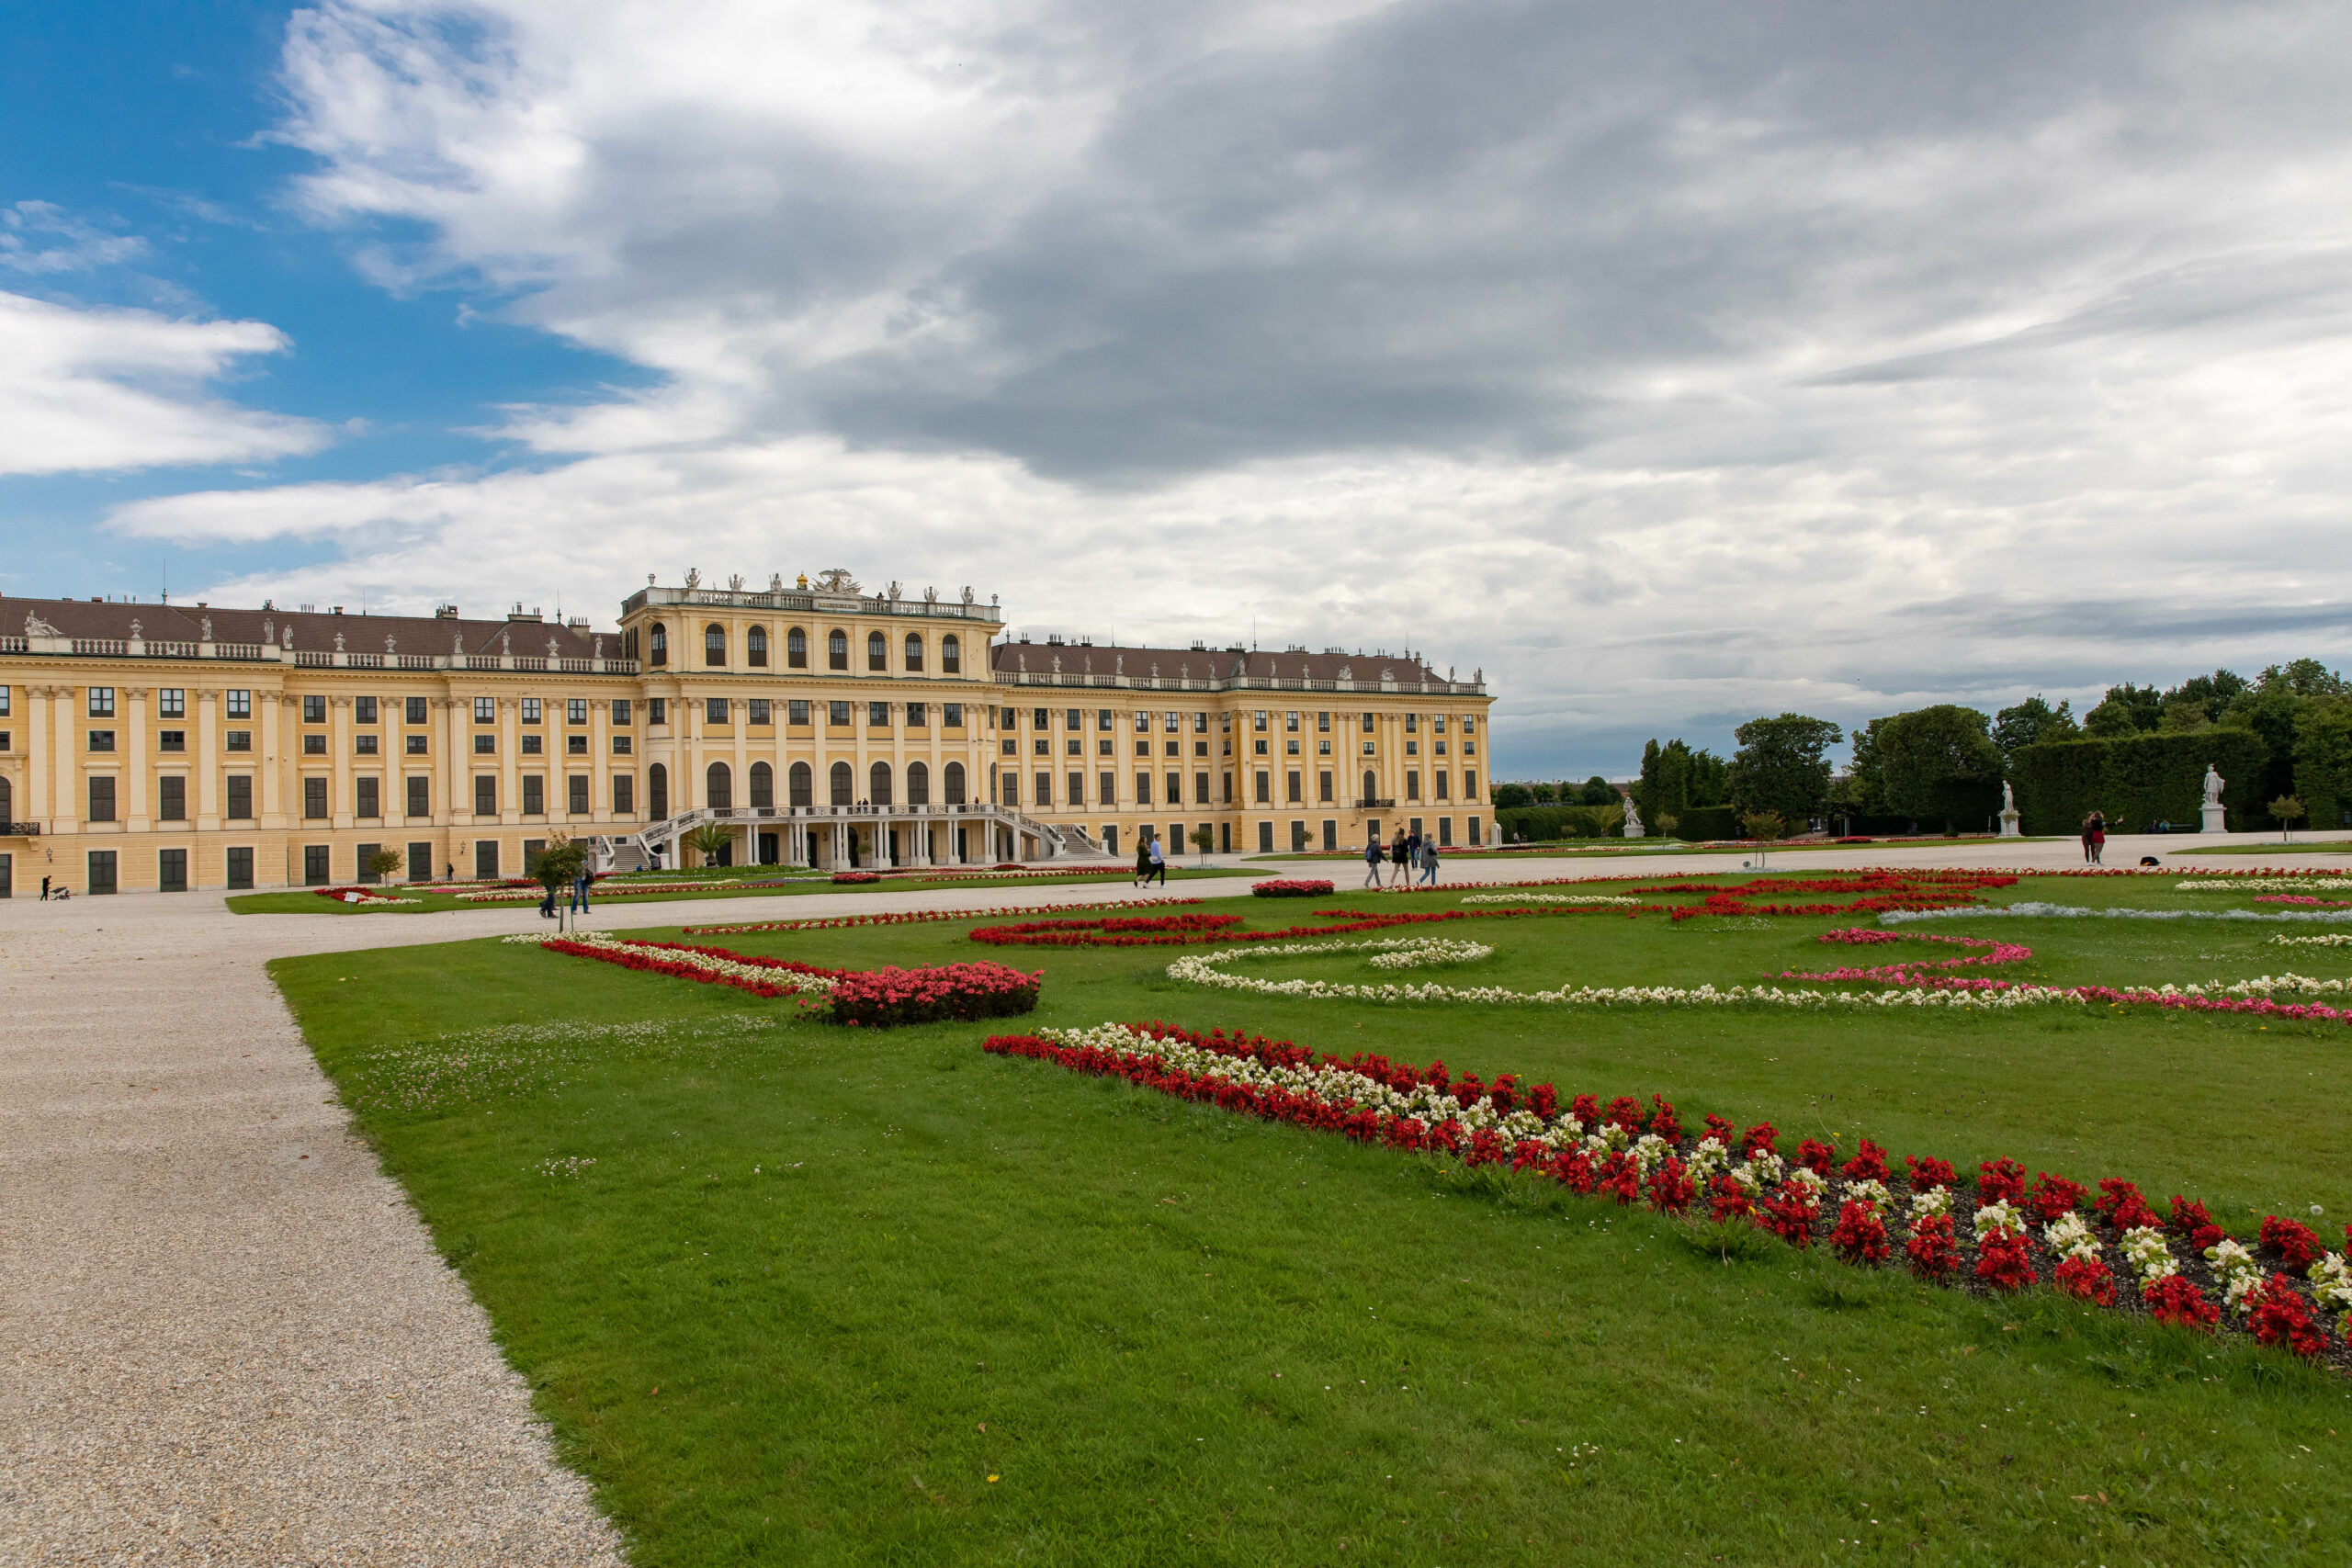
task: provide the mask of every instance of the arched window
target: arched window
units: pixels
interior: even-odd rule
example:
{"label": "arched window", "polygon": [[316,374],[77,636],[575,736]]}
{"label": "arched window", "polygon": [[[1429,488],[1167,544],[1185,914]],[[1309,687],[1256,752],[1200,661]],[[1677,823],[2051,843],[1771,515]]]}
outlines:
{"label": "arched window", "polygon": [[808,640],[805,629],[796,626],[788,630],[786,636],[786,664],[788,668],[804,669],[808,667]]}
{"label": "arched window", "polygon": [[808,807],[813,806],[813,772],[806,762],[794,762],[788,773],[789,805],[794,807]]}
{"label": "arched window", "polygon": [[727,635],[723,627],[716,624],[707,625],[704,635],[706,665],[709,667],[723,667],[727,661]]}
{"label": "arched window", "polygon": [[768,635],[764,627],[755,626],[748,630],[746,644],[748,664],[752,667],[766,668],[769,661]]}
{"label": "arched window", "polygon": [[667,770],[662,763],[654,763],[649,768],[648,778],[649,809],[650,818],[658,822],[670,815]]}
{"label": "arched window", "polygon": [[667,662],[667,649],[666,628],[662,624],[655,623],[650,626],[649,643],[650,649],[649,664],[655,666],[665,666]]}
{"label": "arched window", "polygon": [[850,764],[845,761],[836,761],[830,770],[830,784],[831,804],[836,807],[844,807],[854,804],[854,775]]}
{"label": "arched window", "polygon": [[731,807],[731,776],[728,765],[723,762],[712,762],[707,768],[706,777],[706,805],[713,808],[725,809]]}
{"label": "arched window", "polygon": [[828,640],[829,648],[829,668],[837,671],[847,671],[849,667],[848,637],[842,630],[836,628],[830,633]]}
{"label": "arched window", "polygon": [[868,634],[866,653],[869,671],[888,671],[887,640],[879,631]]}
{"label": "arched window", "polygon": [[950,806],[959,806],[967,803],[965,769],[960,761],[949,761],[944,768],[944,803]]}
{"label": "arched window", "polygon": [[904,652],[904,669],[910,672],[921,672],[924,665],[924,650],[922,637],[918,634],[910,633],[905,637]]}
{"label": "arched window", "polygon": [[942,669],[944,673],[952,674],[960,673],[960,639],[953,634],[944,637],[941,647],[941,660]]}
{"label": "arched window", "polygon": [[774,808],[773,771],[768,763],[762,761],[752,764],[749,774],[749,805],[754,808]]}
{"label": "arched window", "polygon": [[1377,780],[1375,772],[1367,770],[1363,774],[1363,785],[1362,798],[1366,804],[1376,798]]}
{"label": "arched window", "polygon": [[892,770],[888,763],[877,761],[871,765],[869,772],[870,787],[867,798],[872,805],[884,806],[892,805]]}
{"label": "arched window", "polygon": [[926,806],[930,804],[928,767],[926,763],[917,761],[909,763],[906,775],[907,803],[911,806]]}

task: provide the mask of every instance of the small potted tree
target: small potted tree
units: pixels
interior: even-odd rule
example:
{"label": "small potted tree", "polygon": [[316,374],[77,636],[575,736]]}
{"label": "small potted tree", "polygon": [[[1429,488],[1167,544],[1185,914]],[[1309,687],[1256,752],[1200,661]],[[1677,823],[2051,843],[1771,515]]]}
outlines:
{"label": "small potted tree", "polygon": [[396,851],[380,848],[368,859],[365,869],[370,880],[379,883],[388,881],[401,865],[401,857]]}
{"label": "small potted tree", "polygon": [[695,852],[703,867],[709,868],[718,863],[718,857],[730,852],[736,836],[719,824],[707,822],[694,829],[684,835],[683,840],[684,847]]}

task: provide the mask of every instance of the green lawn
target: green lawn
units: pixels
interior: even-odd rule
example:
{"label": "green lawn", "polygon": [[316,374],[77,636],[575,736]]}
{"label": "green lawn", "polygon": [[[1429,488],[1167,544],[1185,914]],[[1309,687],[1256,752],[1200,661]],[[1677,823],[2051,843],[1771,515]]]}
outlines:
{"label": "green lawn", "polygon": [[[978,886],[1006,888],[1080,883],[1126,889],[1129,878],[1118,874],[1081,876],[1042,871],[1034,875],[1008,876],[978,882],[968,878],[888,877],[877,884],[834,885],[826,872],[810,873],[782,886],[745,886],[759,877],[750,873],[713,876],[706,886],[678,892],[632,893],[626,882],[599,883],[592,897],[597,905],[611,903],[645,904],[673,901],[833,894],[931,890]],[[354,905],[319,896],[311,889],[290,889],[232,896],[225,903],[236,914],[287,913],[339,915],[415,914],[511,906],[466,900],[451,894],[410,889],[397,883],[382,885],[380,892],[417,902],[390,905]],[[1170,865],[1168,882],[1243,874],[1231,870]],[[761,868],[769,875],[777,868]]]}
{"label": "green lawn", "polygon": [[2175,855],[2277,856],[2286,854],[2352,854],[2352,842],[2341,838],[2312,837],[2300,833],[2290,841],[2271,840],[2267,842],[2228,844],[2211,847],[2194,847],[2170,851]]}
{"label": "green lawn", "polygon": [[[808,1022],[792,1004],[488,942],[283,961],[274,970],[345,1101],[481,1300],[560,1438],[647,1563],[778,1562],[2250,1562],[2342,1560],[2352,1384],[2240,1344],[2215,1344],[2035,1294],[1995,1303],[1765,1246],[1722,1253],[1635,1211],[1455,1180],[1408,1158],[980,1053],[975,1025],[865,1033]],[[1973,1163],[1986,1156],[2205,1197],[2241,1233],[2259,1212],[2352,1213],[2346,1027],[2075,1009],[2000,1017],[1398,1007],[1207,994],[1165,979],[1176,950],[983,949],[946,924],[729,938],[731,946],[849,966],[997,956],[1046,975],[1037,1024],[1160,1018],[1558,1082],[1564,1092],[1666,1093],[1692,1122],[1706,1111]],[[1847,919],[1507,919],[1449,929],[1496,943],[1479,982],[1740,981],[1855,953],[1808,940]],[[2069,982],[2352,974],[2347,951],[2265,948],[2271,927],[1978,919],[1911,928],[2026,941],[2033,976]],[[2242,897],[2174,893],[2169,880],[2038,880],[1995,898],[2222,908]],[[1339,900],[1215,904],[1279,927]],[[1259,967],[1259,973],[1365,976],[1337,957]],[[1361,900],[1363,908],[1452,907],[1458,893]]]}

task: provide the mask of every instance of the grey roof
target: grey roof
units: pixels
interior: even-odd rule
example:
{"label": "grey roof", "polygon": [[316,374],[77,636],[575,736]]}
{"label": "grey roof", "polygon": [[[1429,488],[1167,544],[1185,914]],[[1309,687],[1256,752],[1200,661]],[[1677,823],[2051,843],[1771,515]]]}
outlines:
{"label": "grey roof", "polygon": [[340,635],[348,652],[497,655],[503,636],[516,657],[549,656],[576,659],[594,657],[595,638],[603,638],[605,657],[619,657],[619,633],[613,628],[577,628],[553,621],[323,613],[186,604],[138,604],[0,596],[0,635],[24,635],[28,617],[35,617],[69,637],[179,642],[200,642],[208,621],[214,642],[256,644],[268,641],[300,651],[334,651]]}

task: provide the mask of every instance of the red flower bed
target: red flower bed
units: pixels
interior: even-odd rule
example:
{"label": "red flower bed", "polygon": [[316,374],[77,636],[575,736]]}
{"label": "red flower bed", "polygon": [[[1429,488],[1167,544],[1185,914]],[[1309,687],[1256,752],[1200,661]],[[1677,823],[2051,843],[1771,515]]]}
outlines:
{"label": "red flower bed", "polygon": [[1274,879],[1252,884],[1252,896],[1262,897],[1320,897],[1332,894],[1335,885],[1328,880],[1291,879]]}
{"label": "red flower bed", "polygon": [[820,1010],[831,1021],[855,1026],[885,1027],[947,1021],[972,1021],[1030,1012],[1035,1006],[1043,974],[1025,974],[990,960],[910,969],[891,967],[846,975],[836,981]]}
{"label": "red flower bed", "polygon": [[865,885],[879,883],[883,879],[877,873],[865,871],[846,871],[834,873],[830,879],[834,885]]}
{"label": "red flower bed", "polygon": [[1056,904],[970,910],[906,910],[848,916],[684,927],[687,934],[730,934],[769,931],[800,931],[846,929],[858,926],[922,923],[979,919],[1092,909],[1196,905],[1204,901],[1196,897],[1159,897],[1089,904]]}

